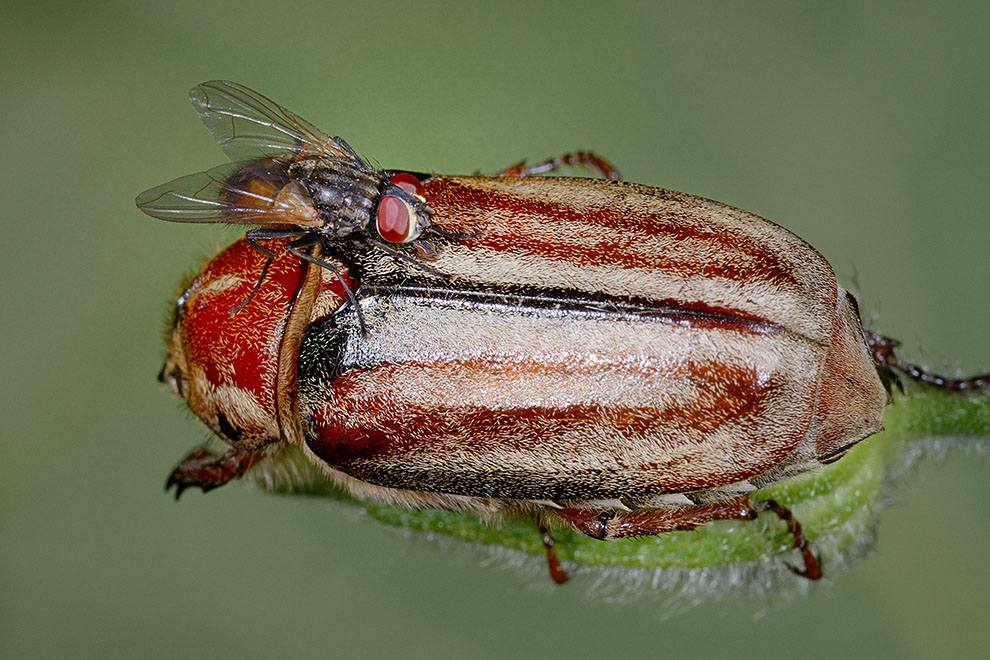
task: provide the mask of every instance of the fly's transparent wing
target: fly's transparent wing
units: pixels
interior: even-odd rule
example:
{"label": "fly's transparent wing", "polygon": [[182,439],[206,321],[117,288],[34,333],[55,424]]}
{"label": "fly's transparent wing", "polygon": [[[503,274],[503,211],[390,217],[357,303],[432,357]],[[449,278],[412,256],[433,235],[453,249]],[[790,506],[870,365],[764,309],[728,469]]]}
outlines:
{"label": "fly's transparent wing", "polygon": [[343,139],[326,135],[314,125],[259,93],[244,86],[230,81],[217,80],[203,83],[191,89],[189,98],[201,119],[225,153],[234,161],[253,160],[264,157],[300,153],[321,154],[332,158],[353,161],[364,168],[368,166]]}
{"label": "fly's transparent wing", "polygon": [[315,227],[320,225],[320,219],[307,192],[300,184],[290,181],[286,175],[287,163],[276,159],[245,163],[228,163],[203,172],[184,176],[141,193],[135,201],[140,210],[153,217],[168,221],[202,223],[221,222],[250,225]]}

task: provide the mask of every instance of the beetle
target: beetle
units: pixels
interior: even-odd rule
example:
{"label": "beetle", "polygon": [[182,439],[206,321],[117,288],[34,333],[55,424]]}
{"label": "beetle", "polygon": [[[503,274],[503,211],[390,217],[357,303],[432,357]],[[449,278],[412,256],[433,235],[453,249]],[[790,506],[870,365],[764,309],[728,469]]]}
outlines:
{"label": "beetle", "polygon": [[224,313],[266,269],[265,259],[242,240],[214,259],[178,297],[162,378],[229,447],[219,457],[197,448],[171,474],[166,487],[210,489],[234,479],[281,448],[298,444],[333,482],[355,495],[400,506],[472,511],[487,519],[516,515],[535,518],[553,580],[567,580],[555,554],[551,528],[563,524],[602,541],[692,528],[717,519],[752,519],[767,510],[785,521],[804,564],[791,570],[811,580],[822,576],[821,565],[789,510],[776,502],[751,499],[752,492],[837,460],[859,441],[882,429],[882,414],[901,375],[928,385],[960,392],[988,388],[989,376],[961,379],[940,378],[896,357],[896,341],[863,330],[855,297],[839,284],[831,267],[815,249],[786,230],[752,213],[683,193],[608,180],[527,177],[523,166],[502,177],[414,175],[435,221],[466,239],[440,239],[433,272],[356,244],[315,255],[333,262],[333,272],[285,255],[286,236],[269,241],[271,267],[261,289],[236,320]]}
{"label": "beetle", "polygon": [[[258,240],[281,237],[294,239],[282,245],[290,254],[336,272],[334,262],[314,256],[307,248],[320,243],[325,251],[344,245],[382,252],[437,275],[441,274],[423,262],[436,255],[435,238],[456,239],[463,236],[442,230],[432,222],[433,211],[425,201],[420,180],[408,173],[376,170],[341,137],[330,137],[309,122],[256,91],[235,82],[216,79],[193,87],[188,97],[203,122],[223,150],[234,162],[182,177],[142,192],[135,200],[137,207],[150,216],[169,221],[259,225],[245,234],[253,246],[267,256],[269,266],[274,256]],[[602,171],[607,177],[618,178],[612,167],[592,154],[577,152],[529,169],[523,163],[504,172],[516,176],[541,173],[566,163],[584,164]],[[231,310],[239,311],[257,291],[264,277],[264,269],[254,289]],[[418,258],[401,249],[403,243],[414,247]],[[353,304],[353,293],[344,285]]]}

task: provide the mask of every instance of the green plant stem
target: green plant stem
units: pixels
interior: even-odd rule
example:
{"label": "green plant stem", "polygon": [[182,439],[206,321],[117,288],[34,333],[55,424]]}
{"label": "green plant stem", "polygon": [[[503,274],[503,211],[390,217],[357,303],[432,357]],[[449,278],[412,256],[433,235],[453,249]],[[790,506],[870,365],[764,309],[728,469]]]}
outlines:
{"label": "green plant stem", "polygon": [[[882,507],[885,483],[907,462],[900,457],[919,454],[933,438],[952,438],[952,445],[990,438],[990,393],[961,395],[913,386],[906,394],[897,396],[884,415],[885,431],[866,439],[836,463],[794,478],[752,495],[754,499],[772,498],[790,508],[819,553],[841,554],[868,533],[876,512]],[[791,552],[792,540],[783,525],[771,516],[762,516],[763,524],[718,521],[689,532],[674,532],[651,537],[602,542],[565,528],[554,532],[559,558],[587,565],[641,568],[681,568],[714,567],[760,560],[770,555]],[[273,492],[330,498],[351,503],[382,523],[415,531],[443,535],[468,542],[495,545],[537,555],[545,552],[532,520],[509,520],[491,525],[471,514],[432,510],[411,510],[353,498],[325,481],[320,471],[295,447],[273,460],[277,463],[255,480]]]}

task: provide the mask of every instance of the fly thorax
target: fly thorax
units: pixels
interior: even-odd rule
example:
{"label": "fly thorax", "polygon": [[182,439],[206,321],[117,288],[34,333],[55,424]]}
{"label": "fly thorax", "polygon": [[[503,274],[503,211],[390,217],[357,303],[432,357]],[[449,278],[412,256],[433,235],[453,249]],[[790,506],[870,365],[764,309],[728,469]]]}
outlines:
{"label": "fly thorax", "polygon": [[330,159],[324,157],[303,157],[290,167],[290,177],[303,184],[311,196],[313,203],[324,223],[323,232],[332,237],[345,236],[353,232],[366,230],[371,222],[373,211],[387,184],[386,178],[374,170],[356,163]]}

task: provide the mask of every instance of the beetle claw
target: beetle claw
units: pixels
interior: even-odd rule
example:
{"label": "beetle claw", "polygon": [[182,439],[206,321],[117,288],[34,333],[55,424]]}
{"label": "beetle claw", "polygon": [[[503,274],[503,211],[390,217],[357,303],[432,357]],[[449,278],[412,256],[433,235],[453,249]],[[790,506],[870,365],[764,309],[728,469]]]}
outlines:
{"label": "beetle claw", "polygon": [[822,576],[822,572],[820,559],[812,553],[809,547],[808,539],[804,535],[800,523],[795,520],[790,510],[771,499],[751,502],[750,507],[754,512],[771,511],[787,524],[788,529],[794,540],[794,546],[801,553],[804,563],[804,568],[800,569],[790,564],[785,564],[793,573],[810,580],[819,580]]}
{"label": "beetle claw", "polygon": [[165,487],[165,491],[168,492],[173,485],[176,486],[174,499],[177,501],[179,500],[181,495],[188,486],[190,484],[185,484],[175,479],[173,475],[170,476],[166,483]]}
{"label": "beetle claw", "polygon": [[805,568],[800,568],[788,563],[784,563],[793,573],[801,577],[811,580],[819,580],[822,576],[820,557],[812,554],[809,551],[806,555],[803,551],[805,562]]}

